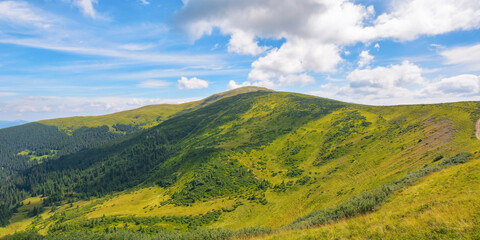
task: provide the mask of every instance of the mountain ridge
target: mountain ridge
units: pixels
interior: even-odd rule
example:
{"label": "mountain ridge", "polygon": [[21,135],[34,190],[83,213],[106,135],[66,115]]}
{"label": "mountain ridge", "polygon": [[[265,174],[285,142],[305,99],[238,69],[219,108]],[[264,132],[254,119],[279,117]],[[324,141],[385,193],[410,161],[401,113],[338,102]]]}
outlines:
{"label": "mountain ridge", "polygon": [[226,97],[235,96],[235,95],[249,92],[264,91],[274,91],[269,89],[258,87],[251,87],[249,86],[231,90],[213,95],[200,100],[179,104],[161,104],[149,105],[134,109],[98,116],[79,116],[42,120],[37,122],[47,125],[56,126],[63,131],[70,132],[75,130],[83,126],[88,127],[98,127],[106,125],[112,130],[112,126],[116,124],[130,124],[134,126],[138,126],[144,129],[151,127],[167,119],[173,115],[194,110],[212,103]]}
{"label": "mountain ridge", "polygon": [[[39,211],[40,220],[34,222],[32,217],[26,217],[33,209],[24,205],[19,207],[10,224],[6,229],[21,223],[46,236],[71,236],[85,230],[95,234],[113,231],[125,231],[129,232],[150,231],[152,238],[156,233],[173,234],[201,234],[203,230],[218,234],[215,229],[231,229],[229,237],[252,228],[262,235],[283,227],[301,217],[323,209],[332,209],[375,190],[402,180],[406,176],[423,172],[419,179],[432,175],[431,169],[441,173],[457,167],[449,165],[462,152],[471,152],[471,157],[459,160],[458,164],[468,161],[468,166],[478,164],[480,143],[475,135],[476,121],[480,116],[480,102],[468,102],[445,104],[385,107],[351,104],[297,93],[256,91],[224,98],[204,107],[173,116],[154,127],[139,132],[125,139],[46,162],[30,168],[24,181],[17,183],[29,194],[23,204],[34,200],[47,211]],[[372,209],[361,214],[375,214],[376,208],[382,208],[384,201]],[[416,184],[416,180],[406,185],[406,190]],[[357,213],[346,218],[356,220]]]}

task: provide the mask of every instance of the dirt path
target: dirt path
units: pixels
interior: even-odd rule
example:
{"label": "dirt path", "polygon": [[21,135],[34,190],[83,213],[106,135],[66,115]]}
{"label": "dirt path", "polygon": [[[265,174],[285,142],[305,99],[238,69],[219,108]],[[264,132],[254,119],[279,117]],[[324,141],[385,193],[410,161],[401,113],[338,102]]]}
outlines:
{"label": "dirt path", "polygon": [[479,140],[480,138],[480,119],[479,119],[476,124],[476,135]]}

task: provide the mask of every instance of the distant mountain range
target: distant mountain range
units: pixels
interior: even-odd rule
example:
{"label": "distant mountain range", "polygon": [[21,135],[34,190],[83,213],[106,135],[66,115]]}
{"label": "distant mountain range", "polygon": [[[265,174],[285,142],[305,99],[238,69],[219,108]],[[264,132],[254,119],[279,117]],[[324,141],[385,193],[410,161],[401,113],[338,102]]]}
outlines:
{"label": "distant mountain range", "polygon": [[21,125],[27,123],[28,123],[28,121],[20,120],[16,120],[14,121],[0,121],[0,129],[5,128]]}

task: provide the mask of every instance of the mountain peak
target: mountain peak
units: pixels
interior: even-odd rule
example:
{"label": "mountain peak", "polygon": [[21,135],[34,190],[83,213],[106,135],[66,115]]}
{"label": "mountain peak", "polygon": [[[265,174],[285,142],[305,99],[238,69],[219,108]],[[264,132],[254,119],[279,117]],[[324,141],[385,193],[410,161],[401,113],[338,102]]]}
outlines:
{"label": "mountain peak", "polygon": [[230,90],[212,95],[211,96],[204,99],[200,105],[206,105],[224,98],[230,97],[246,93],[255,92],[276,92],[273,90],[261,87],[251,86],[244,86],[246,87],[242,87]]}

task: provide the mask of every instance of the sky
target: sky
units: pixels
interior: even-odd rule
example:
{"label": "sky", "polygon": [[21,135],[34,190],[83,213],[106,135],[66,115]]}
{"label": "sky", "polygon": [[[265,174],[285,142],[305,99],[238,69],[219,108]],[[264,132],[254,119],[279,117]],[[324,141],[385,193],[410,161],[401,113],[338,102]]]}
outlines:
{"label": "sky", "polygon": [[61,117],[107,114],[153,104],[186,102],[200,99],[216,93],[243,86],[261,86],[276,90],[302,93],[356,103],[378,105],[417,104],[462,101],[480,101],[480,1],[474,0],[192,0],[0,0],[0,120],[10,121],[19,119],[31,121]]}

